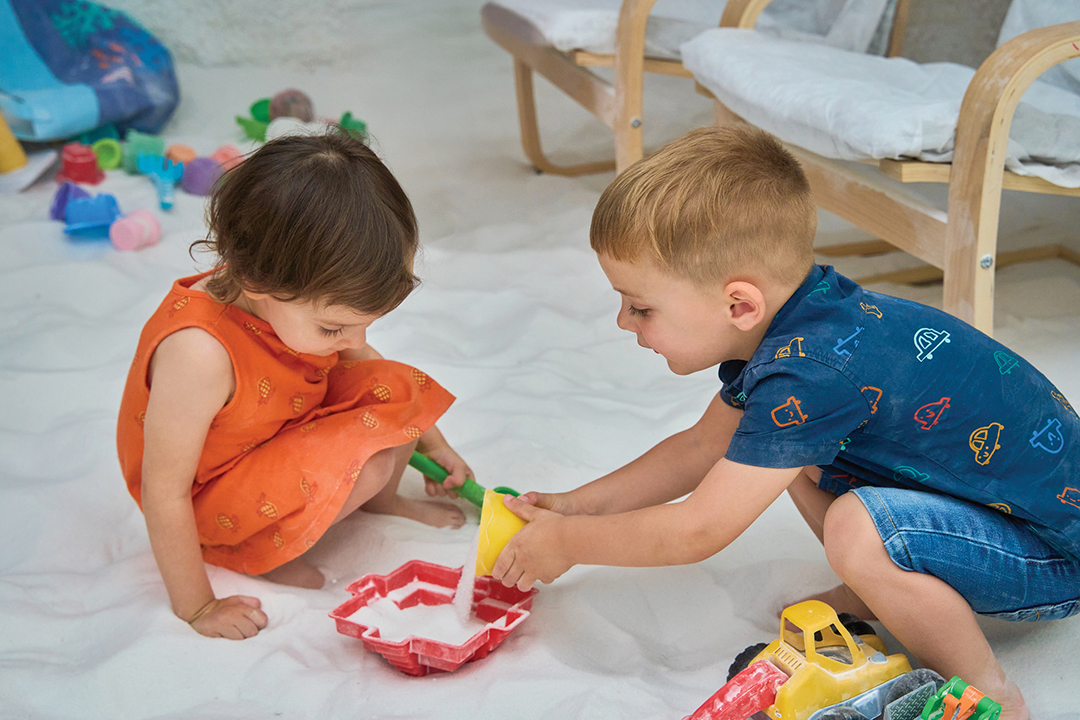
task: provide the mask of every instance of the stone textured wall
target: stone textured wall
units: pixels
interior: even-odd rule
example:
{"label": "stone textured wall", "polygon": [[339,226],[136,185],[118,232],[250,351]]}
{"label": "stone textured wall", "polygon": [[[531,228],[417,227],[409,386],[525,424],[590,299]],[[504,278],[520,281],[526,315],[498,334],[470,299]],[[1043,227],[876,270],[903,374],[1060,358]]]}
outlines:
{"label": "stone textured wall", "polygon": [[[164,42],[178,60],[209,66],[272,62],[307,66],[348,64],[362,60],[365,35],[385,32],[383,20],[390,4],[408,3],[415,6],[416,22],[473,23],[478,31],[481,0],[476,0],[474,13],[460,13],[460,3],[451,3],[458,12],[448,13],[442,0],[232,0],[212,2],[205,0],[103,0],[110,6],[127,12]],[[911,0],[904,55],[920,62],[948,60],[976,67],[992,50],[1010,0]]]}

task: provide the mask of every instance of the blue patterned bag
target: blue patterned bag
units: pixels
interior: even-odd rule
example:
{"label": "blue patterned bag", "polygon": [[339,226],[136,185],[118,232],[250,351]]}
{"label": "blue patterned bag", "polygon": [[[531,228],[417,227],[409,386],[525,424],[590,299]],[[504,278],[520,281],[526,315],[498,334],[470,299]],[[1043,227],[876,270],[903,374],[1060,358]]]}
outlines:
{"label": "blue patterned bag", "polygon": [[33,141],[62,140],[112,123],[122,136],[129,128],[156,134],[171,116],[180,97],[170,52],[154,37],[124,13],[94,3],[75,0],[0,0],[0,109],[16,137]]}

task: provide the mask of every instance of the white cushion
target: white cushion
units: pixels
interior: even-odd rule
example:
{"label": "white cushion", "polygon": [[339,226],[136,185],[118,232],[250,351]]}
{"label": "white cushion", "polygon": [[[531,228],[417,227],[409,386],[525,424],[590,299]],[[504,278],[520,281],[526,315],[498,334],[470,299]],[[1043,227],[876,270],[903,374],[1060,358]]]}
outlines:
{"label": "white cushion", "polygon": [[[842,51],[831,47],[774,39],[756,31],[721,28],[706,31],[682,46],[683,65],[727,107],[751,123],[787,141],[827,157],[843,159],[914,158],[931,161],[948,161],[951,157],[961,101],[975,70],[953,63],[918,64],[903,58],[886,58]],[[1080,96],[1037,81],[1025,96],[1013,119],[1005,166],[1019,174],[1034,175],[1065,187],[1080,187]]]}
{"label": "white cushion", "polygon": [[[879,30],[883,16],[896,0],[774,0],[766,8],[758,22],[759,29],[778,37],[825,43],[851,50],[883,52],[885,38],[884,30]],[[613,54],[621,0],[497,0],[490,3],[511,11],[533,26],[537,33],[555,48],[565,52],[579,49],[601,54]],[[647,56],[679,59],[679,46],[701,32],[718,26],[726,0],[658,0],[652,9],[646,32],[646,52]]]}

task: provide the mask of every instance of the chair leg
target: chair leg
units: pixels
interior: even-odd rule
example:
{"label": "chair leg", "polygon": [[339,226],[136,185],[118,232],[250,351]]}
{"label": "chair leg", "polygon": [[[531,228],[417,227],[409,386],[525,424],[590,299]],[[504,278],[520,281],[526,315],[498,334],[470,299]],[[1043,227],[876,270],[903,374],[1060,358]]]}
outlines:
{"label": "chair leg", "polygon": [[532,70],[527,64],[516,58],[514,58],[514,75],[522,145],[526,156],[537,172],[561,176],[572,177],[611,171],[615,169],[615,161],[606,161],[569,165],[556,165],[547,159],[542,149],[538,124]]}

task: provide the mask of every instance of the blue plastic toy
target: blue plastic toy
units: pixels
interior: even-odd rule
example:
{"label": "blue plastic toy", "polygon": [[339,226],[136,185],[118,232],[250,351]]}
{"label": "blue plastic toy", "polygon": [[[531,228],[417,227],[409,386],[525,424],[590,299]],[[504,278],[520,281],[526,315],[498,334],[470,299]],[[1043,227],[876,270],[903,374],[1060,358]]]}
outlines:
{"label": "blue plastic toy", "polygon": [[95,238],[107,238],[110,226],[121,214],[116,198],[112,195],[103,193],[94,197],[74,198],[68,200],[65,210],[65,218],[66,226],[63,232],[76,238],[90,239]]}
{"label": "blue plastic toy", "polygon": [[172,208],[175,194],[175,183],[182,179],[184,167],[182,163],[178,163],[159,155],[142,153],[138,155],[137,166],[139,171],[151,177],[155,184],[160,205],[163,210],[168,210]]}
{"label": "blue plastic toy", "polygon": [[70,182],[63,182],[59,187],[53,198],[50,209],[50,218],[54,220],[63,222],[66,218],[66,210],[69,203],[75,199],[90,198],[90,193],[80,187],[74,183]]}

